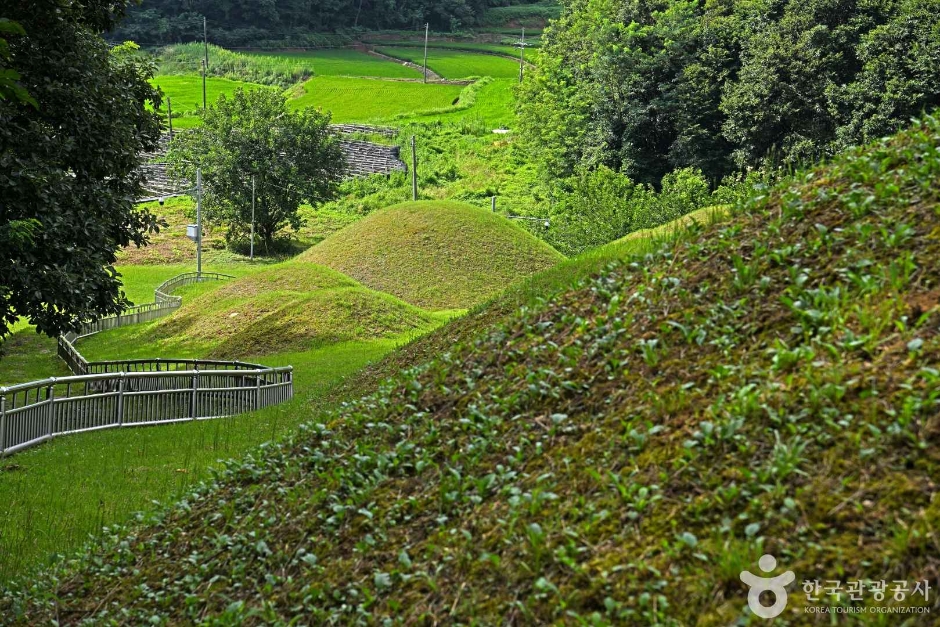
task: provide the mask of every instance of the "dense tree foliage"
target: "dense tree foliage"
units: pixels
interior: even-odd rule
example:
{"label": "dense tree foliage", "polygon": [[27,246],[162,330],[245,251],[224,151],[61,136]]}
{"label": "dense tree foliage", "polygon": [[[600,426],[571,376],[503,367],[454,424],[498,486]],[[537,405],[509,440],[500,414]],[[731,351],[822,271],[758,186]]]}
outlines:
{"label": "dense tree foliage", "polygon": [[268,0],[261,2],[233,2],[229,0],[143,0],[140,7],[132,11],[128,19],[115,34],[119,37],[147,43],[171,43],[191,41],[202,37],[204,16],[211,26],[211,41],[221,45],[257,45],[267,40],[293,40],[301,43],[313,32],[333,32],[349,29],[386,29],[421,28],[428,22],[433,29],[450,31],[481,24],[486,8],[509,5],[528,4],[533,0]]}
{"label": "dense tree foliage", "polygon": [[692,167],[701,170],[713,185],[735,170],[806,163],[894,131],[913,116],[940,104],[940,0],[565,0],[562,18],[548,30],[536,72],[530,72],[522,100],[522,122],[535,154],[550,176],[570,176],[581,166],[605,165],[637,182],[659,185],[664,175],[678,168]]}
{"label": "dense tree foliage", "polygon": [[153,68],[140,59],[131,45],[110,50],[98,34],[111,27],[122,11],[125,2],[110,0],[29,0],[4,4],[4,17],[20,25],[3,29],[7,45],[1,46],[5,76],[16,81],[10,97],[0,98],[0,251],[0,339],[20,317],[27,318],[39,331],[52,335],[76,327],[82,320],[121,311],[127,304],[114,266],[116,250],[132,243],[142,245],[158,224],[153,215],[135,209],[132,200],[141,188],[137,169],[142,151],[155,148],[160,132],[158,117],[146,109],[147,102],[159,106],[159,94],[148,82]]}
{"label": "dense tree foliage", "polygon": [[238,88],[230,99],[224,95],[203,114],[203,125],[189,132],[177,135],[171,143],[167,158],[176,177],[194,182],[197,168],[201,168],[204,179],[204,199],[207,220],[228,226],[228,241],[243,242],[250,230],[252,214],[252,175],[255,179],[256,202],[255,211],[256,231],[267,250],[271,250],[278,232],[288,226],[296,230],[302,223],[297,211],[302,201],[315,205],[335,196],[345,168],[345,158],[335,134],[329,130],[329,115],[312,108],[291,112],[283,95],[271,89],[243,90]]}

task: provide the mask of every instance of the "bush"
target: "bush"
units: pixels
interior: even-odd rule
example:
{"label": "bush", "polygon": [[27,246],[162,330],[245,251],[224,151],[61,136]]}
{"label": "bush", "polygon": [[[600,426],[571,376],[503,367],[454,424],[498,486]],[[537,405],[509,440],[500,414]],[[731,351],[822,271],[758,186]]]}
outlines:
{"label": "bush", "polygon": [[716,204],[716,199],[730,196],[735,193],[720,187],[713,195],[701,172],[691,168],[678,170],[664,177],[662,191],[658,193],[651,187],[633,182],[627,177],[604,165],[592,170],[582,168],[577,175],[564,181],[556,194],[557,203],[551,217],[551,226],[547,236],[548,241],[566,255],[574,255],[623,237],[635,231],[659,226],[703,207]]}

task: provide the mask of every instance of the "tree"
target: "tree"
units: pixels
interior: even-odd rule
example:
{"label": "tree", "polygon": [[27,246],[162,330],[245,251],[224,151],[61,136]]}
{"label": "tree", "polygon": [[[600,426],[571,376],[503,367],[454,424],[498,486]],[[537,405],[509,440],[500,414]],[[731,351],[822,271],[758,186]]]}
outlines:
{"label": "tree", "polygon": [[160,132],[159,117],[146,106],[160,107],[160,95],[148,82],[154,69],[138,57],[134,46],[120,46],[111,52],[99,35],[121,17],[125,2],[110,0],[33,0],[5,3],[5,16],[23,27],[7,33],[8,59],[5,63],[29,98],[0,98],[0,257],[0,339],[8,334],[13,323],[22,317],[50,336],[78,328],[82,321],[121,312],[128,304],[113,266],[117,249],[131,244],[144,245],[159,223],[152,214],[136,210],[132,200],[142,188],[138,169],[141,153],[156,147]]}
{"label": "tree", "polygon": [[636,182],[657,186],[671,170],[689,167],[702,171],[712,186],[733,172],[781,165],[798,166],[893,131],[913,117],[940,104],[940,3],[936,0],[566,0],[562,16],[546,32],[535,68],[523,86],[520,123],[525,138],[548,178],[568,177],[580,166],[608,166]]}
{"label": "tree", "polygon": [[[38,107],[38,103],[32,98],[19,82],[20,76],[18,72],[5,66],[11,59],[8,41],[0,36],[0,100],[13,100],[30,104],[34,107]],[[9,35],[25,35],[25,32],[20,24],[6,18],[0,18],[0,34]]]}
{"label": "tree", "polygon": [[313,109],[290,111],[284,96],[272,89],[260,88],[252,90],[237,89],[230,99],[224,95],[203,114],[203,125],[191,132],[178,134],[170,146],[167,158],[172,165],[171,172],[177,178],[194,181],[197,167],[201,169],[205,183],[204,202],[207,218],[228,225],[228,241],[243,240],[251,224],[252,192],[252,174],[256,181],[257,198],[255,211],[256,229],[268,251],[274,245],[276,233],[288,226],[295,230],[302,226],[298,211],[301,203],[319,204],[335,196],[346,165],[338,139],[329,129],[330,116]]}

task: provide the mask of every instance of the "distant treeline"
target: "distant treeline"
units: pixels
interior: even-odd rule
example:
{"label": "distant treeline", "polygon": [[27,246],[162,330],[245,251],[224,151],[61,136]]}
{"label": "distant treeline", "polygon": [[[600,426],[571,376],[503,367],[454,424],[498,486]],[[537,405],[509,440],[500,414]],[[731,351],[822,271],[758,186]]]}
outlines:
{"label": "distant treeline", "polygon": [[523,98],[522,125],[539,160],[553,179],[570,175],[582,167],[606,166],[636,182],[658,186],[665,175],[680,168],[698,169],[713,183],[736,171],[795,167],[830,157],[843,149],[893,133],[911,118],[940,105],[940,0],[564,0],[563,15],[545,35],[537,72],[530,72]]}
{"label": "distant treeline", "polygon": [[455,31],[495,23],[543,21],[559,12],[554,1],[510,0],[267,0],[263,2],[220,0],[143,0],[140,6],[131,9],[128,16],[108,38],[115,40],[132,40],[148,45],[191,41],[203,37],[203,16],[209,21],[210,41],[223,46],[264,46],[268,44],[295,46],[326,46],[343,43],[343,34],[363,30],[394,29],[418,29],[428,22],[435,31]]}

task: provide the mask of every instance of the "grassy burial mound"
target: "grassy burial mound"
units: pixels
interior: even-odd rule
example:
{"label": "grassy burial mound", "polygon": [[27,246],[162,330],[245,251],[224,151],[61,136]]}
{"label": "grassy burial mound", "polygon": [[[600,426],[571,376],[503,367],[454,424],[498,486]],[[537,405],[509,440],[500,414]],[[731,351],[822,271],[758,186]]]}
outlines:
{"label": "grassy burial mound", "polygon": [[377,212],[331,236],[302,255],[301,259],[330,267],[354,278],[371,288],[392,294],[423,309],[438,310],[466,308],[478,303],[516,281],[552,266],[562,259],[560,254],[513,223],[490,212],[463,203],[444,201],[420,201],[393,206]]}
{"label": "grassy burial mound", "polygon": [[[187,623],[218,615],[227,621],[402,622],[570,624],[752,624],[740,571],[756,572],[763,552],[777,556],[777,575],[792,569],[799,580],[926,580],[937,573],[940,378],[935,367],[940,357],[940,188],[940,120],[854,154],[739,208],[728,223],[694,228],[690,236],[645,257],[623,260],[514,311],[495,328],[452,344],[427,365],[403,369],[365,398],[314,414],[309,429],[236,465],[146,526],[111,532],[89,558],[0,601],[0,612],[11,622]],[[782,619],[789,624],[815,624],[818,616],[802,612],[811,603],[796,583]],[[923,605],[923,597],[907,594],[903,602],[866,594],[864,603],[881,606]]]}
{"label": "grassy burial mound", "polygon": [[137,347],[148,355],[177,356],[193,356],[233,359],[305,350],[337,342],[397,337],[407,333],[425,331],[435,324],[432,316],[392,296],[368,289],[348,277],[327,268],[310,263],[288,262],[223,284],[194,298],[187,298],[180,310],[168,317],[147,325],[126,328],[89,339],[82,349],[95,359],[133,357]]}

